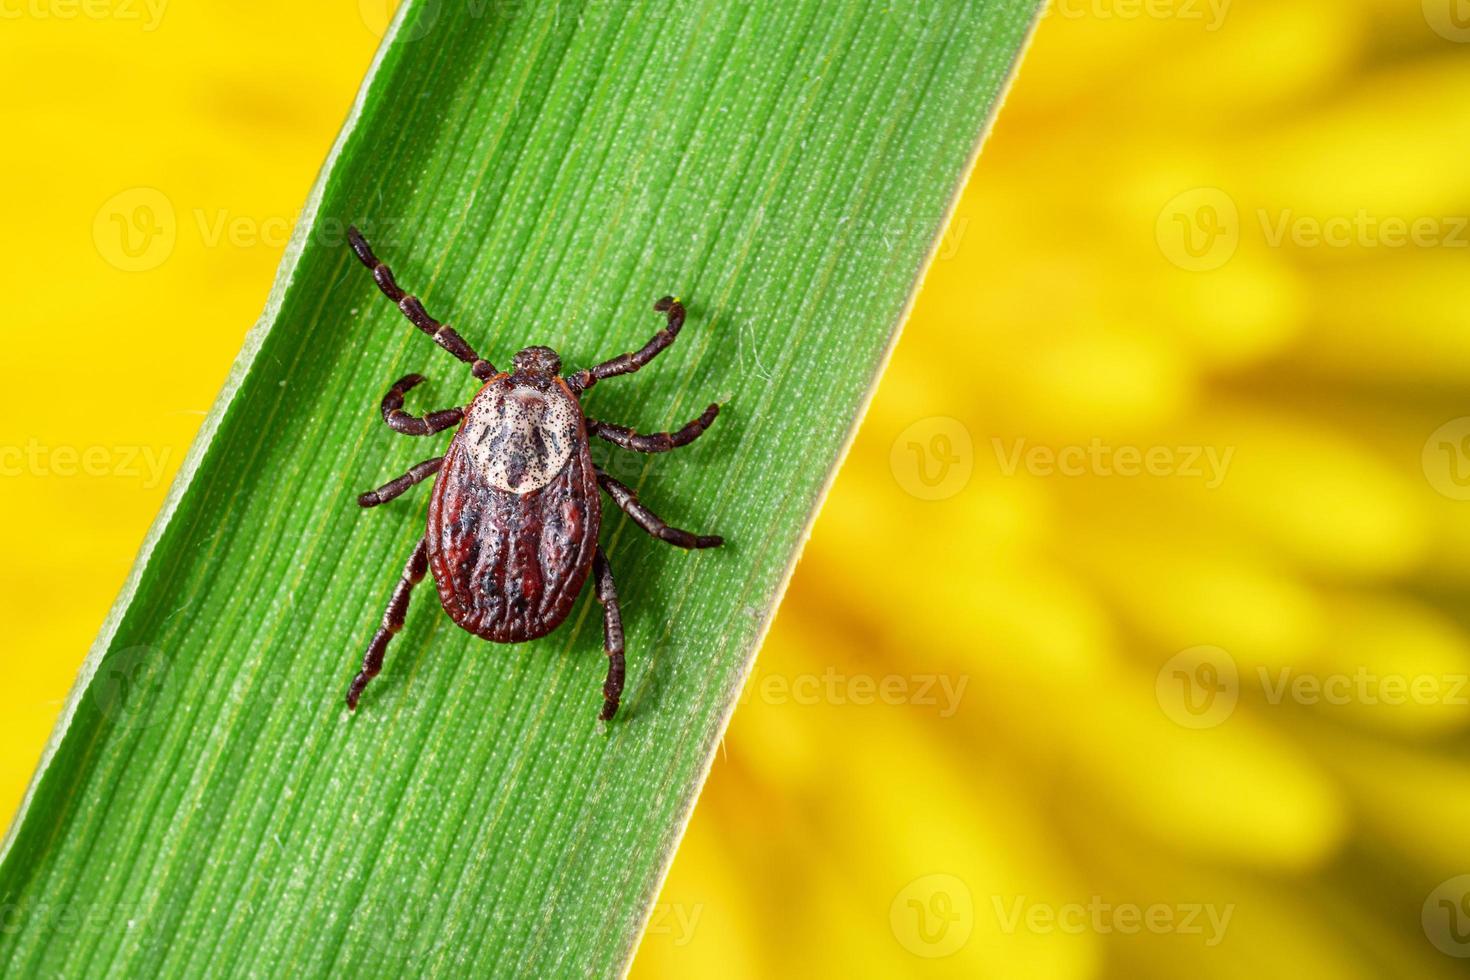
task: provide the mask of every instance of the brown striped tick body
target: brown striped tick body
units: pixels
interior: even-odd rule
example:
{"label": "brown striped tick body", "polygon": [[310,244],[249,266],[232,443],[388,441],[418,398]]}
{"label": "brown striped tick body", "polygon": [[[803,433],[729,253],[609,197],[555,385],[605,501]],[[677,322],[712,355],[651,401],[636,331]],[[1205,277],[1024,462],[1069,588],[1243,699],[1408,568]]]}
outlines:
{"label": "brown striped tick body", "polygon": [[694,534],[668,525],[640,502],[632,490],[600,470],[591,459],[590,438],[596,436],[628,450],[655,454],[688,444],[704,432],[719,412],[715,404],[676,432],[645,434],[585,416],[579,398],[600,380],[637,371],[674,342],[686,318],[683,305],[669,296],[654,305],[668,322],[639,350],[563,376],[559,356],[550,347],[530,346],[514,355],[511,372],[499,371],[473,351],[458,333],[429,316],[417,298],[404,292],[355,227],[349,229],[349,244],[382,291],[414,325],[463,362],[484,385],[468,405],[415,416],[403,410],[404,394],[424,380],[411,374],[394,383],[380,404],[384,421],[397,432],[422,437],[459,426],[444,455],[422,461],[404,475],[357,498],[362,507],[377,507],[436,474],[425,533],[412,553],[345,700],[354,710],[367,683],[380,672],[388,642],[404,625],[411,589],[432,571],[442,607],[459,627],[486,640],[508,644],[544,636],[566,619],[589,576],[603,610],[605,650],[608,660],[600,719],[612,719],[620,704],[625,672],[624,639],[618,598],[609,564],[598,543],[601,513],[600,488],[648,534],[689,550],[720,546],[721,537]]}

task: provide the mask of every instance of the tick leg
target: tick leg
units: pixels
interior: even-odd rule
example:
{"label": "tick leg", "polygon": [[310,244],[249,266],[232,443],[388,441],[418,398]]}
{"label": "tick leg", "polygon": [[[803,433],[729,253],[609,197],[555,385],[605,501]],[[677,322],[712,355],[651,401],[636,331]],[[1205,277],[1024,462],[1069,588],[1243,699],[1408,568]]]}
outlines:
{"label": "tick leg", "polygon": [[349,227],[347,233],[351,249],[362,263],[371,270],[374,280],[380,289],[416,327],[431,336],[433,340],[450,353],[471,366],[476,377],[484,380],[496,373],[494,366],[478,356],[466,341],[452,328],[437,321],[427,313],[419,299],[407,293],[398,286],[389,267],[377,258],[359,231],[354,227]]}
{"label": "tick leg", "polygon": [[696,535],[688,531],[670,526],[639,501],[635,493],[626,486],[598,469],[597,476],[598,482],[620,508],[626,512],[641,528],[656,538],[686,549],[699,549],[717,547],[723,544],[722,537],[711,535]]}
{"label": "tick leg", "polygon": [[365,492],[358,497],[358,504],[364,508],[374,507],[396,498],[412,487],[438,472],[445,458],[441,456],[422,461],[410,469],[407,473],[372,491]]}
{"label": "tick leg", "polygon": [[718,404],[711,404],[698,418],[688,423],[676,432],[664,432],[640,435],[630,428],[589,418],[586,420],[589,434],[600,437],[620,447],[637,452],[654,453],[666,452],[689,444],[705,432],[718,414],[719,408]]}
{"label": "tick leg", "polygon": [[594,570],[596,597],[603,608],[604,626],[604,646],[608,661],[608,668],[603,691],[604,705],[598,718],[603,721],[611,720],[619,707],[625,674],[624,638],[619,601],[609,563],[600,546],[594,556]]}
{"label": "tick leg", "polygon": [[384,422],[396,431],[405,435],[422,436],[437,433],[460,423],[464,417],[464,408],[456,408],[434,411],[423,417],[416,417],[402,409],[405,394],[425,380],[421,375],[411,374],[396,381],[381,401],[381,412]]}
{"label": "tick leg", "polygon": [[382,625],[372,639],[365,653],[361,670],[353,680],[346,697],[348,708],[355,710],[362,692],[371,679],[380,672],[388,643],[401,629],[404,623],[411,591],[427,574],[427,539],[420,539],[406,565],[401,579],[395,589],[383,617]]}
{"label": "tick leg", "polygon": [[588,390],[601,380],[611,377],[636,372],[672,344],[684,323],[686,312],[681,302],[671,296],[666,296],[657,301],[653,310],[667,314],[667,325],[655,334],[641,349],[634,353],[625,353],[590,368],[583,369],[567,377],[567,384],[576,392]]}

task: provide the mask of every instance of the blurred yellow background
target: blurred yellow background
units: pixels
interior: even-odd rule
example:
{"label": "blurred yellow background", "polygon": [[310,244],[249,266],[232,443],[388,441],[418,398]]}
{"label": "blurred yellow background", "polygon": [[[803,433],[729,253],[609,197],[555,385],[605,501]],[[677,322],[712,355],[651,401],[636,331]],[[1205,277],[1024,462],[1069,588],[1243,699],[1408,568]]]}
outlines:
{"label": "blurred yellow background", "polygon": [[[1061,0],[1053,5],[953,223],[863,430],[819,522],[646,934],[635,976],[882,975],[1021,977],[1462,976],[1470,950],[1470,650],[1465,596],[1470,567],[1470,10],[1463,0]],[[80,661],[267,291],[294,218],[386,24],[386,2],[29,2],[0,6],[0,75],[7,98],[4,229],[6,410],[0,413],[0,622],[0,812],[13,813]]]}

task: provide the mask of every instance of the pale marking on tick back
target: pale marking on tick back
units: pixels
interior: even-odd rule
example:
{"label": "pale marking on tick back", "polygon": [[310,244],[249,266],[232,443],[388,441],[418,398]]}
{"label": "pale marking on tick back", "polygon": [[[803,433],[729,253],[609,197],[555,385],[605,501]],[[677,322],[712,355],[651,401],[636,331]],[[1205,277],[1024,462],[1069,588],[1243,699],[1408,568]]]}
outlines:
{"label": "pale marking on tick back", "polygon": [[493,398],[477,401],[467,420],[466,442],[471,460],[493,487],[522,495],[541,489],[553,480],[567,464],[576,441],[579,421],[576,406],[560,390],[542,391],[532,386],[517,384],[495,394]]}

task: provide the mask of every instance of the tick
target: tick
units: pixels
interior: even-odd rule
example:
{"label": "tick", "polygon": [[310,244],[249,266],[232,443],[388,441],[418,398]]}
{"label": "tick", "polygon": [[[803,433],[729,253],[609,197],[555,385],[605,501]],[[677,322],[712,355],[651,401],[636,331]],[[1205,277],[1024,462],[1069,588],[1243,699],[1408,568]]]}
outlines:
{"label": "tick", "polygon": [[471,369],[483,386],[468,404],[415,416],[403,410],[405,394],[425,379],[413,373],[395,382],[381,401],[381,417],[394,432],[424,437],[458,426],[446,452],[415,465],[407,473],[357,498],[363,508],[380,506],[436,474],[425,533],[412,552],[345,699],[354,710],[366,685],[381,671],[388,643],[403,626],[412,589],[431,571],[443,608],[460,628],[500,644],[527,641],[550,633],[566,618],[590,575],[603,612],[604,646],[608,661],[600,719],[611,720],[618,708],[624,683],[625,655],[620,606],[610,566],[598,542],[602,490],[645,531],[663,541],[689,550],[720,546],[723,539],[671,527],[639,501],[634,491],[596,467],[590,453],[590,436],[636,452],[659,453],[689,444],[706,430],[719,412],[715,404],[677,431],[648,434],[585,416],[580,397],[601,380],[638,371],[675,341],[687,314],[679,300],[666,296],[653,306],[667,322],[641,349],[562,376],[559,354],[547,346],[529,346],[514,355],[511,372],[501,372],[477,354],[455,330],[431,318],[417,297],[405,293],[356,228],[348,228],[349,244],[378,286],[412,323]]}

